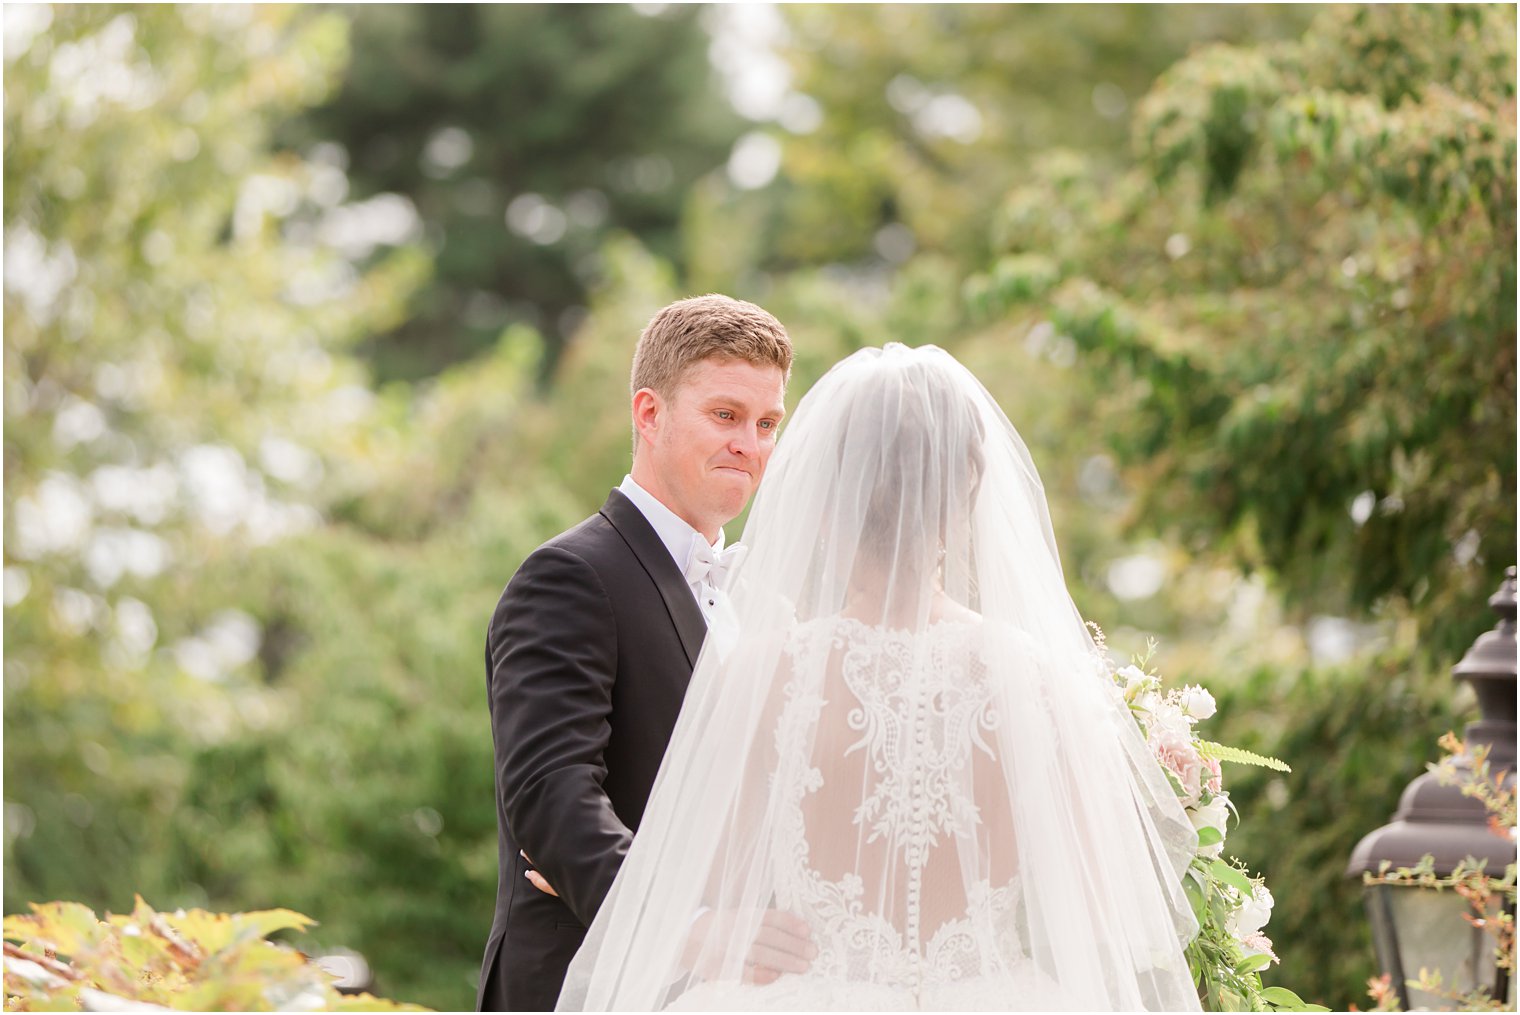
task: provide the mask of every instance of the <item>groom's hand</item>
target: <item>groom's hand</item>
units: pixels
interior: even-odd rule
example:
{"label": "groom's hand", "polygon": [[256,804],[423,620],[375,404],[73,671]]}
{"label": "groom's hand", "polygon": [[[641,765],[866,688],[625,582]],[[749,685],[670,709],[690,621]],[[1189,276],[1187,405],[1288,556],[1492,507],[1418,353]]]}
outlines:
{"label": "groom's hand", "polygon": [[[769,984],[785,973],[802,973],[808,970],[819,951],[811,939],[811,931],[805,920],[791,913],[772,909],[764,912],[746,957],[742,972],[743,982],[761,985]],[[701,915],[693,924],[683,956],[683,965],[702,979],[715,979],[722,975],[723,960],[739,919],[739,914],[709,910]]]}
{"label": "groom's hand", "polygon": [[[536,888],[542,892],[558,898],[558,893],[547,880],[536,869],[530,869],[525,872],[525,877]],[[521,857],[531,865],[532,861],[527,855],[525,851],[520,850]]]}

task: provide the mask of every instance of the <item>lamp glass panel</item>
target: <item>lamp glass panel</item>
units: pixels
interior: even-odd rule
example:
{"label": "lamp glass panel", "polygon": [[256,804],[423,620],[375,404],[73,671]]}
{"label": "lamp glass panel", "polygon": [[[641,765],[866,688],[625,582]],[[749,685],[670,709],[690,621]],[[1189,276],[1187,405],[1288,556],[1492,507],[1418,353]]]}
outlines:
{"label": "lamp glass panel", "polygon": [[[1469,903],[1455,892],[1405,887],[1389,891],[1388,899],[1404,971],[1407,979],[1416,980],[1421,969],[1440,971],[1444,991],[1465,993],[1479,986],[1492,990],[1495,982],[1495,938],[1464,921],[1463,914],[1472,912]],[[1437,1009],[1449,1007],[1450,1000],[1407,986],[1411,1006],[1416,1009]],[[1513,1008],[1514,984],[1511,978],[1508,1001]],[[1491,915],[1497,914],[1497,902]]]}

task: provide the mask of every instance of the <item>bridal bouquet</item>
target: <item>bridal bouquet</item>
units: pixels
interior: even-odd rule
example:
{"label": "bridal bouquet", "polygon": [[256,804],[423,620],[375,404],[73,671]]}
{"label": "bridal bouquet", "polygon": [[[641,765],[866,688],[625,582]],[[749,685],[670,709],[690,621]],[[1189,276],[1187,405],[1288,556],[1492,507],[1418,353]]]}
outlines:
{"label": "bridal bouquet", "polygon": [[[1324,1011],[1329,1009],[1304,1003],[1294,992],[1282,987],[1263,987],[1259,973],[1278,961],[1265,930],[1274,902],[1266,883],[1223,854],[1228,818],[1236,811],[1224,786],[1222,762],[1248,764],[1285,772],[1290,768],[1279,760],[1203,739],[1195,731],[1196,724],[1213,716],[1217,708],[1213,695],[1197,684],[1165,691],[1150,662],[1155,643],[1150,644],[1145,656],[1112,672],[1115,694],[1125,703],[1198,833],[1197,848],[1182,885],[1199,923],[1200,933],[1187,947],[1186,956],[1205,1009],[1214,1011],[1257,1010]],[[1100,649],[1105,648],[1102,632],[1092,626]]]}

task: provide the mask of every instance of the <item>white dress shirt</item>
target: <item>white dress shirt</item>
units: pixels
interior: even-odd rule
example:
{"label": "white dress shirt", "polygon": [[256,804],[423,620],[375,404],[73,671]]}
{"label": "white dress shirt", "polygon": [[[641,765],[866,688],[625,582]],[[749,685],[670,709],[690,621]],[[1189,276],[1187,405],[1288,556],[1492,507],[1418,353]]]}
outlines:
{"label": "white dress shirt", "polygon": [[[706,540],[701,534],[633,480],[631,475],[626,475],[617,489],[637,507],[655,531],[675,562],[678,571],[685,572],[694,537]],[[706,621],[712,624],[718,599],[718,590],[707,578],[687,583]],[[723,551],[725,543],[725,534],[720,527],[718,538],[712,545],[714,554]]]}

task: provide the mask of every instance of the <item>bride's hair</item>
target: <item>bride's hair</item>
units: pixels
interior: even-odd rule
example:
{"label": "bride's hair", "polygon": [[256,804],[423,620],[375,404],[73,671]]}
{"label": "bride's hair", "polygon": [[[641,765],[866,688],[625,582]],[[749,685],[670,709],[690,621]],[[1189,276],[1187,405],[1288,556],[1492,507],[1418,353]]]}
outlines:
{"label": "bride's hair", "polygon": [[[932,580],[950,547],[946,546],[953,520],[965,519],[973,512],[983,468],[986,428],[974,404],[952,375],[950,365],[930,357],[907,358],[887,355],[864,361],[855,383],[841,385],[850,404],[850,427],[864,438],[858,442],[846,438],[840,449],[839,474],[846,485],[857,477],[867,495],[854,586],[874,585],[884,592],[903,590],[917,602],[922,584]],[[889,589],[880,586],[883,575],[893,576]],[[845,447],[857,447],[855,454],[844,455]],[[956,525],[957,531],[970,531],[966,525]],[[890,613],[891,603],[881,604]]]}
{"label": "bride's hair", "polygon": [[[833,525],[819,526],[814,537],[818,544],[798,603],[799,615],[815,616],[864,607],[878,613],[876,620],[913,612],[927,602],[922,589],[940,577],[947,555],[964,563],[972,556],[968,538],[986,463],[987,422],[960,373],[965,369],[938,349],[865,349],[826,374],[808,394],[811,409],[833,416],[834,442],[795,441],[785,467],[771,474],[769,498],[789,496],[784,487],[800,479],[826,482],[824,516],[860,520],[853,534]],[[952,598],[975,609],[975,578],[968,574]],[[841,594],[871,594],[872,603],[838,601]],[[848,579],[843,585],[830,579],[847,567]]]}

